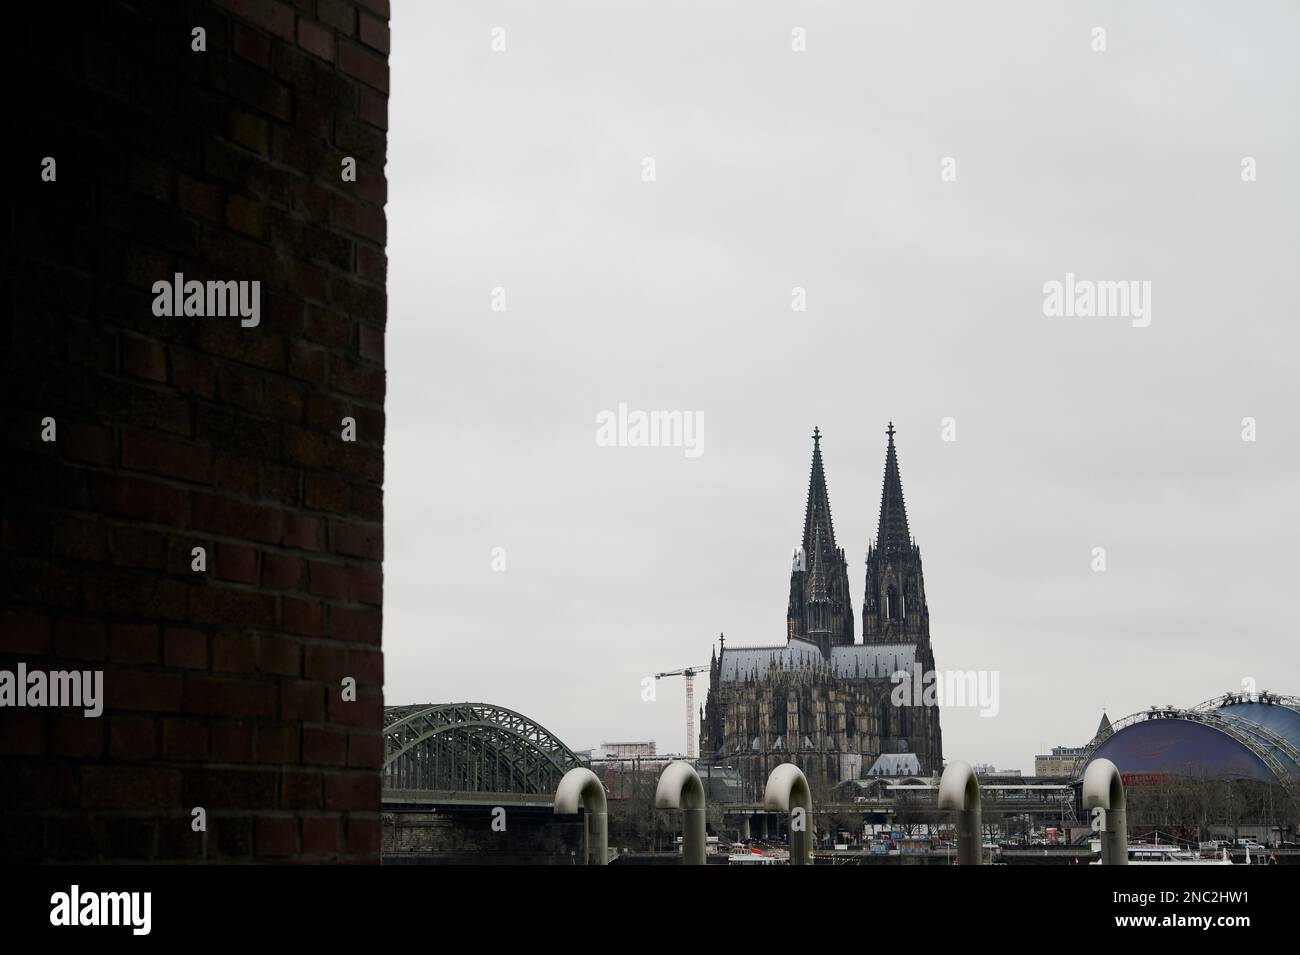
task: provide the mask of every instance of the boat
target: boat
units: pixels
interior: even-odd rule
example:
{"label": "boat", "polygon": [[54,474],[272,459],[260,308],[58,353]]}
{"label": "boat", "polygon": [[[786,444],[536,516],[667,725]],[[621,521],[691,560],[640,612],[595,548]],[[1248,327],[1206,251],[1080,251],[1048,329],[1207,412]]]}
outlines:
{"label": "boat", "polygon": [[[1184,848],[1171,844],[1145,843],[1133,843],[1128,846],[1128,865],[1232,865],[1227,849],[1223,850],[1221,858],[1202,858],[1197,850]],[[1094,842],[1093,848],[1100,850],[1100,842]],[[1090,864],[1099,865],[1101,861],[1097,859]]]}

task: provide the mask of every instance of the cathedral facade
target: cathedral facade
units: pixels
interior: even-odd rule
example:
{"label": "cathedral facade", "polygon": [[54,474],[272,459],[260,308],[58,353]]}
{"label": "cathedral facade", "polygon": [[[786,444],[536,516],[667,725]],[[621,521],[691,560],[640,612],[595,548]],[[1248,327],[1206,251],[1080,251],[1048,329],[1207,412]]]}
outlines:
{"label": "cathedral facade", "polygon": [[815,792],[827,793],[840,783],[873,775],[929,775],[942,770],[942,746],[938,707],[896,688],[904,678],[911,687],[934,669],[920,550],[910,536],[892,425],[887,430],[888,442],[876,538],[867,551],[860,643],[856,637],[847,562],[835,536],[818,430],[815,435],[802,541],[792,560],[785,643],[767,646],[729,646],[722,637],[710,663],[710,687],[701,722],[700,759],[737,768],[750,795],[761,795],[766,776],[778,764],[791,761],[801,767]]}

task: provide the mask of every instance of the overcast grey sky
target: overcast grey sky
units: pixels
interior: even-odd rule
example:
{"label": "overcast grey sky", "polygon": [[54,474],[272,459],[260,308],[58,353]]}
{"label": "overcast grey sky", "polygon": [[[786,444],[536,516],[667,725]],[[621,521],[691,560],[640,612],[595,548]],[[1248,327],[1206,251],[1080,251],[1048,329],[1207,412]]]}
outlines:
{"label": "overcast grey sky", "polygon": [[[385,601],[386,702],[484,700],[525,712],[579,749],[607,740],[654,739],[662,752],[685,748],[683,682],[663,681],[655,704],[640,701],[643,675],[707,661],[720,630],[736,645],[783,642],[791,549],[801,533],[813,427],[820,426],[838,542],[846,551],[860,636],[865,550],[875,530],[888,419],[894,420],[911,530],[922,550],[937,666],[1001,671],[1001,714],[944,710],[944,756],[1028,770],[1041,746],[1085,743],[1104,705],[1114,719],[1154,703],[1189,705],[1255,678],[1261,687],[1300,695],[1297,587],[1300,347],[1297,9],[1294,4],[1053,3],[513,4],[394,2],[389,157],[389,282]],[[1080,279],[1151,282],[1149,327],[1118,317],[1045,317],[1043,285],[1072,272]],[[619,406],[701,413],[704,450],[597,446],[596,414]],[[806,288],[807,312],[791,311],[791,288]],[[940,420],[955,418],[957,441],[941,441]],[[1092,548],[1106,548],[1107,571],[1092,572]],[[1258,181],[1242,182],[1243,157],[1255,158]],[[1244,417],[1257,419],[1257,441],[1242,441]],[[941,181],[943,157],[956,160],[956,180]],[[791,51],[794,28],[806,30],[806,52]],[[1093,27],[1105,28],[1106,51],[1093,52]],[[654,157],[656,182],[643,182],[643,158]],[[493,572],[494,547],[505,548],[506,571]],[[496,287],[505,289],[506,312],[491,310]],[[505,52],[492,51],[494,27],[504,28]]]}

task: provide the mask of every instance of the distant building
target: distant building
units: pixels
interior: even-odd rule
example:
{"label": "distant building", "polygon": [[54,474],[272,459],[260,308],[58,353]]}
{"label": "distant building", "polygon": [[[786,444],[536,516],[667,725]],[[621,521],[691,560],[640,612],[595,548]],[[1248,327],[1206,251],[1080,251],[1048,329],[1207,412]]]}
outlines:
{"label": "distant building", "polygon": [[816,430],[802,541],[795,555],[790,580],[785,644],[737,647],[724,644],[711,660],[709,693],[703,715],[700,745],[701,759],[736,768],[749,795],[760,794],[770,771],[781,762],[798,764],[816,792],[868,776],[929,775],[943,768],[938,706],[919,699],[894,704],[895,673],[919,680],[935,669],[920,551],[909,530],[892,423],[889,430],[876,539],[867,552],[861,642],[857,642],[846,557],[836,543],[819,434]]}
{"label": "distant building", "polygon": [[880,755],[868,771],[867,776],[916,776],[921,774],[921,767],[914,753],[896,754],[884,753]]}
{"label": "distant building", "polygon": [[652,757],[656,756],[656,743],[652,741],[634,741],[632,742],[603,742],[591,751],[593,761],[611,761]]}
{"label": "distant building", "polygon": [[1105,739],[1113,734],[1113,729],[1107,715],[1103,712],[1098,728],[1091,742],[1081,746],[1057,746],[1052,748],[1050,754],[1040,754],[1035,756],[1035,776],[1044,777],[1074,777],[1079,767],[1080,760],[1084,758],[1091,745]]}
{"label": "distant building", "polygon": [[977,776],[984,777],[1022,777],[1022,772],[1018,769],[999,770],[992,764],[975,764],[973,768]]}

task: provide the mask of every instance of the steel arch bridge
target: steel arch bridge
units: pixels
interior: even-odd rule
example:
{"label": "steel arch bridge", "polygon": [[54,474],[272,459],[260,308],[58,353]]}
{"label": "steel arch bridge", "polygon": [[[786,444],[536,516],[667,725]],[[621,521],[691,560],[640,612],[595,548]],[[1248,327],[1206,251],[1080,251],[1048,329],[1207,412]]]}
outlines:
{"label": "steel arch bridge", "polygon": [[586,764],[555,735],[520,713],[490,703],[418,704],[384,708],[385,755],[382,786],[388,790],[451,790],[463,792],[495,792],[553,794],[565,772]]}

